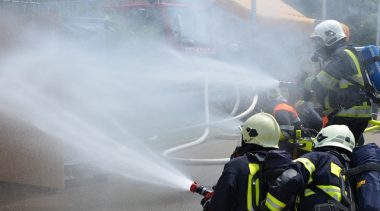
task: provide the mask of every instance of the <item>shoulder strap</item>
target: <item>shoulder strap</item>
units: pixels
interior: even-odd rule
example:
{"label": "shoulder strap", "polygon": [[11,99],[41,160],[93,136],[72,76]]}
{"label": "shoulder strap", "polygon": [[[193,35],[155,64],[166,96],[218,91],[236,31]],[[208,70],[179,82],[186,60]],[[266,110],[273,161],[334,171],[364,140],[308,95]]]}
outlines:
{"label": "shoulder strap", "polygon": [[[264,194],[263,175],[262,173],[263,169],[263,165],[265,157],[264,155],[259,155],[262,153],[246,153],[247,157],[250,163],[254,163],[258,165],[259,167],[258,171],[252,176],[251,180],[251,184],[247,184],[252,186],[251,193],[251,199],[247,197],[247,201],[248,200],[251,200],[251,207],[252,205],[253,210],[259,210],[260,204],[264,199],[265,193]],[[258,194],[258,204],[257,206],[256,202],[257,192]],[[256,182],[257,178],[258,180],[257,184]]]}
{"label": "shoulder strap", "polygon": [[358,82],[354,80],[350,77],[343,75],[342,78],[346,80],[366,93],[367,97],[372,99],[373,101],[374,102],[379,103],[379,101],[376,96],[374,92],[373,86],[369,78],[368,74],[366,70],[366,65],[370,62],[380,61],[380,57],[379,56],[373,57],[370,61],[363,58],[354,47],[348,45],[347,49],[353,53],[357,58],[359,63],[360,70],[359,70],[362,76],[364,84],[364,86],[362,85]]}
{"label": "shoulder strap", "polygon": [[263,164],[264,164],[265,157],[258,155],[260,154],[255,154],[256,157],[259,162],[259,171],[254,177],[255,179],[255,177],[259,179],[259,192],[258,190],[259,196],[259,205],[257,206],[260,206],[260,204],[264,199],[264,198],[266,195],[266,190],[264,190],[264,182],[263,173],[262,173],[264,168]]}
{"label": "shoulder strap", "polygon": [[[367,74],[364,69],[365,68],[363,64],[363,60],[364,60],[361,55],[359,55],[357,51],[354,47],[350,46],[347,46],[346,49],[352,52],[357,59],[358,59],[360,70],[358,70],[361,74],[364,81],[364,87],[368,87],[367,86],[369,82],[368,78],[367,77],[366,78]],[[348,81],[354,85],[361,87],[363,87],[360,83],[356,81],[349,77],[345,77],[345,75],[343,75],[343,78]],[[347,52],[341,51],[345,53]],[[350,59],[352,59],[351,56]]]}
{"label": "shoulder strap", "polygon": [[350,177],[350,176],[357,175],[363,172],[370,171],[380,171],[380,164],[374,163],[368,163],[361,165],[354,168],[349,169],[344,172],[343,174]]}
{"label": "shoulder strap", "polygon": [[373,57],[369,58],[371,59],[364,60],[363,58],[363,64],[366,65],[379,61],[380,61],[380,56],[375,56]]}

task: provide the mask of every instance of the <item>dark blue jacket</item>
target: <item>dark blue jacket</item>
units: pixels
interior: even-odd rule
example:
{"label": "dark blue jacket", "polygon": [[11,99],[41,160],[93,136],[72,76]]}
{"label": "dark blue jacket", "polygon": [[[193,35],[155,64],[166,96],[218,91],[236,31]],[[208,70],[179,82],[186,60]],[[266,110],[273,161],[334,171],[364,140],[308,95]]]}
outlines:
{"label": "dark blue jacket", "polygon": [[256,150],[251,150],[243,156],[235,158],[225,165],[224,169],[221,176],[216,184],[214,194],[211,200],[209,209],[212,211],[234,211],[259,210],[260,204],[265,198],[267,188],[269,183],[273,182],[284,170],[288,168],[291,161],[291,155],[283,150],[277,150],[260,147],[260,151],[256,145]]}
{"label": "dark blue jacket", "polygon": [[[249,164],[253,162],[247,157],[247,153],[243,156],[239,157],[233,159],[225,165],[224,169],[215,187],[214,194],[211,200],[210,205],[210,210],[215,211],[247,211],[247,201],[248,181],[250,173]],[[264,150],[259,152],[251,152],[254,154],[258,153],[262,156],[265,156],[266,152]]]}
{"label": "dark blue jacket", "polygon": [[265,205],[271,210],[280,210],[290,201],[292,197],[297,196],[299,197],[299,210],[305,211],[312,210],[314,206],[318,204],[326,203],[330,198],[314,192],[310,188],[313,183],[320,189],[326,192],[331,196],[340,201],[342,200],[341,187],[341,183],[342,179],[340,175],[341,172],[344,167],[341,155],[337,152],[330,151],[326,152],[313,151],[313,152],[308,153],[297,159],[292,162],[290,169],[282,173],[282,175],[277,179],[275,184],[269,187]]}

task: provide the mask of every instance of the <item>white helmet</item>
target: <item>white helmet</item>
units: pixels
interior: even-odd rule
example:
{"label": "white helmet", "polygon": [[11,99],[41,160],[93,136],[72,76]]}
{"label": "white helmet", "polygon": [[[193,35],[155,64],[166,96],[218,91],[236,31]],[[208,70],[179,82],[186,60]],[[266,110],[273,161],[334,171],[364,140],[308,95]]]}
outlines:
{"label": "white helmet", "polygon": [[267,113],[259,113],[252,116],[243,123],[242,128],[242,139],[244,143],[251,144],[256,144],[265,147],[278,148],[278,143],[280,138],[281,132],[280,128],[277,122],[273,116]]}
{"label": "white helmet", "polygon": [[355,140],[354,136],[347,126],[345,125],[331,125],[324,128],[320,131],[316,137],[315,146],[315,148],[324,147],[329,146],[342,148],[349,151],[350,152],[352,152],[354,147],[355,147]]}
{"label": "white helmet", "polygon": [[341,40],[347,37],[344,31],[343,27],[341,23],[335,20],[325,20],[315,26],[314,30],[310,36],[310,38],[314,39],[319,40],[318,38],[320,38],[320,43],[317,48],[328,47],[329,47]]}

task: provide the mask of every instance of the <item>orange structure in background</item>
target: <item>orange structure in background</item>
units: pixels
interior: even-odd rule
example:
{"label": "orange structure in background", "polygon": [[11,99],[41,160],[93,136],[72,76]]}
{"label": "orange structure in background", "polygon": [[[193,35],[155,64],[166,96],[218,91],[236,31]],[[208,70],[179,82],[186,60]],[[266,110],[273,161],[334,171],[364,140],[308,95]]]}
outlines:
{"label": "orange structure in background", "polygon": [[[254,1],[250,0],[214,0],[215,4],[220,6],[236,15],[237,16],[249,21],[251,20],[256,22],[252,24],[256,24],[262,27],[282,26],[285,24],[287,28],[290,26],[292,26],[305,32],[310,32],[311,34],[313,28],[315,19],[308,18],[281,0],[258,0]],[[252,12],[252,2],[257,2],[253,9],[256,10]]]}

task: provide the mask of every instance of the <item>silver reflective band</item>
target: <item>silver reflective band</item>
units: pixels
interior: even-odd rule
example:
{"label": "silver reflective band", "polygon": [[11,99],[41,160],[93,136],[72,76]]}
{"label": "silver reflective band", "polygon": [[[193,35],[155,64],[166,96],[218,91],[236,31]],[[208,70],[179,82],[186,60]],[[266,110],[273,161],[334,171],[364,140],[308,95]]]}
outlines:
{"label": "silver reflective band", "polygon": [[266,203],[268,203],[274,208],[277,210],[282,210],[280,209],[284,208],[274,202],[269,198],[267,198],[266,201]]}

